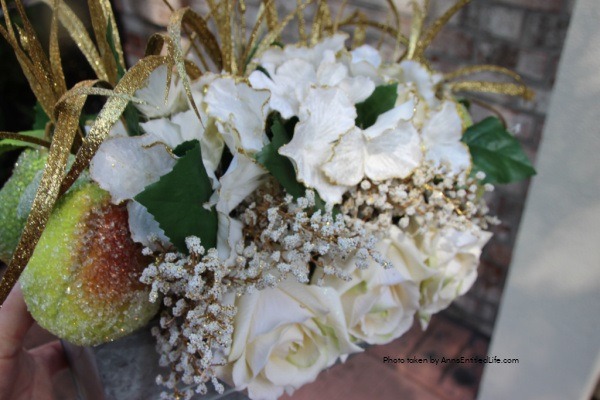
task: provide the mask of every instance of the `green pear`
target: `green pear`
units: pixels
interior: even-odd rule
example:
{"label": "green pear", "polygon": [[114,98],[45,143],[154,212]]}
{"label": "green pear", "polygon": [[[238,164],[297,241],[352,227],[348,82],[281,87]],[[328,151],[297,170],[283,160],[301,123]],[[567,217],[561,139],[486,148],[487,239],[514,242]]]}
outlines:
{"label": "green pear", "polygon": [[37,173],[42,170],[47,159],[48,153],[45,149],[36,150],[32,149],[26,149],[21,153],[13,170],[12,176],[5,184],[0,191],[0,261],[8,264],[17,245],[27,220],[28,212],[19,212],[19,206],[25,193],[29,191],[28,187],[35,178]]}
{"label": "green pear", "polygon": [[41,326],[59,337],[79,345],[95,345],[121,337],[145,325],[157,313],[160,302],[151,303],[148,299],[150,289],[139,281],[141,273],[151,260],[142,255],[142,247],[131,239],[128,223],[127,207],[111,204],[109,194],[93,183],[86,183],[68,193],[58,202],[30,261],[20,279],[26,303],[32,315]]}

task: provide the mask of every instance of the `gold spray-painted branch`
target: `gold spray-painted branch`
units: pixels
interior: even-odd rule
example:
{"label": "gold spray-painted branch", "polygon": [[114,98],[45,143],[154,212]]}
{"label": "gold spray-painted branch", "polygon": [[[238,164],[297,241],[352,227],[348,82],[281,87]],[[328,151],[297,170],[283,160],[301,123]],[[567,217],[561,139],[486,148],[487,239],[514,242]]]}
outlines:
{"label": "gold spray-painted branch", "polygon": [[418,44],[413,58],[422,58],[425,51],[429,46],[442,29],[456,13],[472,1],[473,0],[459,0],[456,4],[449,9],[430,26],[422,35],[419,39]]}

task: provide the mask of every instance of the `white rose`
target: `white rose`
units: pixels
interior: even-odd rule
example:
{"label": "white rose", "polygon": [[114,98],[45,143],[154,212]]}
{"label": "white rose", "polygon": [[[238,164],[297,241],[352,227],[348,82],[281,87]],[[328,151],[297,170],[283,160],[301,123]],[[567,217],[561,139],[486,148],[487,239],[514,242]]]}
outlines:
{"label": "white rose", "polygon": [[278,288],[262,290],[256,293],[242,296],[237,301],[238,310],[234,324],[233,342],[228,358],[229,363],[222,369],[222,377],[238,390],[247,389],[251,399],[275,399],[283,394],[284,390],[289,394],[301,386],[315,380],[320,371],[332,365],[339,357],[362,350],[357,346],[352,344],[346,330],[344,315],[338,295],[333,289],[300,284],[296,282],[283,282]]}
{"label": "white rose", "polygon": [[353,279],[349,282],[344,282],[337,278],[327,278],[326,283],[334,287],[339,291],[347,322],[349,332],[354,338],[370,344],[383,344],[388,343],[404,334],[412,325],[414,317],[419,307],[419,281],[428,274],[428,270],[423,261],[422,255],[415,247],[411,239],[407,237],[396,227],[392,227],[386,237],[377,244],[376,249],[386,260],[392,263],[392,268],[385,269],[373,262],[367,269],[363,270],[356,269],[353,262],[349,263],[350,268],[354,268],[352,275]]}
{"label": "white rose", "polygon": [[418,248],[427,257],[426,261],[428,266],[435,271],[435,274],[421,282],[421,305],[420,316],[422,324],[426,326],[432,314],[439,312],[449,306],[451,302],[468,291],[473,284],[477,276],[477,269],[482,249],[493,234],[476,228],[466,231],[460,231],[450,228],[440,230],[432,230],[415,238]]}

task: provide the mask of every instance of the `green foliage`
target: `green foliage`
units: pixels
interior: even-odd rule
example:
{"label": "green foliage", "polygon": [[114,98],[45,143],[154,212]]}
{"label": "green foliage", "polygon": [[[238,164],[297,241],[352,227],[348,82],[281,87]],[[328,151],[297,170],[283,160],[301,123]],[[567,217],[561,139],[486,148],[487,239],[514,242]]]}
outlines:
{"label": "green foliage", "polygon": [[536,174],[535,170],[523,150],[520,144],[505,128],[499,119],[494,117],[489,117],[467,129],[462,138],[463,142],[468,145],[473,161],[475,171],[483,171],[486,175],[485,182],[501,184],[520,181]]}
{"label": "green foliage", "polygon": [[195,140],[183,144],[174,150],[175,154],[181,155],[172,171],[165,175],[157,182],[146,187],[144,191],[136,196],[135,200],[144,205],[154,217],[171,241],[179,251],[187,253],[185,238],[191,236],[196,236],[200,238],[204,247],[209,248],[216,247],[217,230],[218,222],[216,210],[205,208],[204,204],[210,199],[212,192],[212,185],[203,164],[200,143]]}
{"label": "green foliage", "polygon": [[296,172],[292,163],[287,157],[283,156],[278,153],[279,148],[291,141],[293,134],[294,127],[298,120],[294,118],[286,122],[277,114],[273,114],[269,119],[267,127],[267,132],[268,136],[272,137],[271,143],[267,144],[262,150],[255,155],[255,159],[269,171],[281,184],[287,192],[296,198],[304,196],[305,191],[305,187],[297,181]]}
{"label": "green foliage", "polygon": [[50,120],[50,119],[45,112],[39,102],[36,102],[35,106],[34,107],[34,117],[33,130],[42,130],[42,133],[45,129],[46,125]]}
{"label": "green foliage", "polygon": [[[19,149],[26,148],[32,148],[36,149],[40,147],[40,146],[27,142],[18,140],[8,139],[0,140],[0,155],[7,152]],[[40,139],[44,139],[45,131],[43,130],[34,130],[28,131],[20,132],[21,135],[28,136]]]}
{"label": "green foliage", "polygon": [[[278,153],[279,148],[290,142],[293,136],[294,128],[298,121],[296,117],[284,121],[278,113],[274,113],[269,116],[267,123],[267,135],[272,138],[270,143],[265,146],[262,150],[255,155],[255,159],[268,170],[279,183],[283,186],[287,193],[291,195],[296,199],[305,195],[306,188],[302,183],[298,182],[295,169],[292,163],[287,157],[283,156]],[[315,197],[316,209],[324,210],[326,204],[315,191]]]}
{"label": "green foliage", "polygon": [[356,125],[362,129],[366,129],[375,124],[378,116],[394,108],[398,96],[397,93],[397,84],[391,84],[387,85],[378,86],[371,95],[371,96],[361,103],[356,104],[357,116],[356,121]]}

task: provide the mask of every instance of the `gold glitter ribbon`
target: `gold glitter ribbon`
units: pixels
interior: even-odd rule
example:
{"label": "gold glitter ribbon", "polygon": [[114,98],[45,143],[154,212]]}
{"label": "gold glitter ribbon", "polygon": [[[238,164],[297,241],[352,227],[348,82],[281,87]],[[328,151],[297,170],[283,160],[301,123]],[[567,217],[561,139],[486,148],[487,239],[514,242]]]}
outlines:
{"label": "gold glitter ribbon", "polygon": [[[41,236],[55,204],[59,196],[62,178],[64,176],[71,147],[78,128],[79,118],[87,96],[83,95],[59,101],[56,106],[56,124],[55,131],[49,151],[48,158],[37,193],[34,199],[31,211],[20,239],[8,268],[0,283],[0,303],[2,305],[28,263]],[[97,81],[85,81],[76,85],[74,89],[86,86],[92,87]]]}
{"label": "gold glitter ribbon", "polygon": [[0,139],[4,139],[15,140],[29,143],[49,148],[51,143],[45,140],[35,137],[21,134],[17,133],[7,132],[0,131]]}
{"label": "gold glitter ribbon", "polygon": [[389,25],[375,21],[370,20],[364,16],[364,14],[356,10],[353,14],[338,22],[338,27],[354,26],[361,25],[365,27],[370,27],[390,36],[395,40],[400,42],[403,45],[408,46],[409,40],[406,36],[402,35],[400,31]]}
{"label": "gold glitter ribbon", "polygon": [[[62,94],[54,84],[54,78],[50,63],[46,57],[40,44],[27,17],[20,1],[15,1],[19,15],[23,22],[23,29],[15,25],[10,21],[8,8],[5,0],[0,0],[0,2],[6,24],[6,29],[0,25],[0,33],[12,47],[17,59],[26,78],[31,88],[45,113],[54,121],[54,107],[59,98]],[[19,36],[17,39],[17,32]]]}
{"label": "gold glitter ribbon", "polygon": [[60,193],[65,193],[71,186],[83,171],[88,167],[91,160],[102,143],[108,136],[111,128],[117,122],[124,111],[128,103],[128,99],[119,95],[123,94],[131,96],[136,91],[146,85],[147,80],[152,72],[160,66],[170,63],[170,58],[166,56],[149,56],[141,60],[128,71],[114,88],[114,92],[116,95],[109,98],[91,128],[76,156],[76,160],[64,179],[62,183]]}
{"label": "gold glitter ribbon", "polygon": [[[169,24],[169,32],[174,34],[170,36],[175,40],[173,44],[179,47],[179,42],[176,40],[180,40],[182,27],[184,26],[190,29],[194,33],[201,44],[219,72],[223,69],[227,67],[228,60],[224,61],[225,51],[222,52],[221,48],[214,34],[211,32],[205,19],[194,11],[186,7],[178,10],[172,14]],[[232,35],[230,31],[229,36]]]}
{"label": "gold glitter ribbon", "polygon": [[524,99],[529,100],[534,99],[534,92],[530,90],[527,86],[520,84],[496,82],[482,81],[466,81],[462,82],[453,82],[446,84],[446,87],[455,92],[466,91],[473,92],[492,93],[523,97]]}
{"label": "gold glitter ribbon", "polygon": [[[444,75],[444,82],[441,84],[449,88],[453,91],[461,91],[482,92],[495,93],[522,97],[526,100],[532,100],[535,96],[534,92],[524,84],[520,75],[506,68],[493,65],[477,65],[475,66],[469,66],[461,68],[455,71]],[[464,80],[456,82],[448,82],[455,79],[483,72],[488,72],[506,76],[514,80],[516,83],[495,82],[471,80]]]}
{"label": "gold glitter ribbon", "polygon": [[[418,59],[424,57],[424,53],[434,39],[435,39],[442,29],[456,13],[472,1],[473,0],[459,0],[456,4],[449,9],[430,26],[422,36],[419,30],[419,38],[417,46],[414,53],[410,58]],[[426,4],[423,19],[426,14],[428,9],[428,4]]]}
{"label": "gold glitter ribbon", "polygon": [[[96,75],[99,79],[107,81],[109,80],[104,66],[102,60],[94,43],[90,37],[84,25],[76,14],[65,4],[59,0],[56,5],[55,11],[61,24],[66,30],[79,49],[86,59]],[[54,4],[53,0],[41,0],[45,3],[52,7]]]}
{"label": "gold glitter ribbon", "polygon": [[[306,7],[313,2],[313,0],[309,0],[304,3],[300,5],[297,9],[291,12],[280,21],[278,25],[271,29],[259,43],[255,52],[255,57],[258,58],[269,48],[281,33],[286,26],[296,17],[298,12],[303,12]],[[256,66],[254,62],[251,62],[248,67],[250,71],[254,70]]]}
{"label": "gold glitter ribbon", "polygon": [[330,28],[333,24],[331,17],[331,12],[326,0],[319,0],[317,4],[317,8],[315,16],[313,20],[313,24],[311,30],[311,37],[310,42],[312,46],[316,45],[320,41],[323,36],[324,32],[328,27]]}

